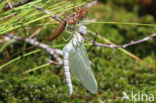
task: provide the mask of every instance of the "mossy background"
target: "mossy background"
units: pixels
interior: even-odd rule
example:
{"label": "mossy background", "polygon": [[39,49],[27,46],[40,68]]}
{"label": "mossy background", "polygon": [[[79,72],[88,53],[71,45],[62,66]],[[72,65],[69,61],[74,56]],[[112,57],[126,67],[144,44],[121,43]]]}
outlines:
{"label": "mossy background", "polygon": [[[74,78],[72,78],[74,93],[70,98],[64,75],[63,67],[56,67],[55,65],[51,65],[32,72],[27,74],[25,74],[26,71],[47,63],[47,58],[50,58],[49,54],[43,50],[39,52],[33,54],[22,58],[1,69],[0,76],[0,99],[1,103],[44,103],[61,102],[65,103],[70,102],[74,103],[93,102],[104,102],[111,103],[115,102],[120,103],[129,102],[122,99],[123,94],[121,93],[124,91],[128,93],[132,91],[135,93],[141,92],[140,93],[152,94],[156,97],[156,53],[156,44],[155,42],[156,38],[153,38],[152,40],[125,48],[127,50],[139,57],[143,59],[147,64],[153,65],[153,67],[150,67],[139,61],[131,57],[118,49],[113,49],[102,47],[95,47],[91,49],[88,53],[90,59],[92,63],[91,65],[98,83],[98,92],[96,95],[92,94],[82,87],[78,81]],[[155,24],[154,17],[147,12],[145,8],[142,4],[140,0],[120,0],[116,1],[112,0],[103,0],[103,2],[99,2],[94,6],[90,8],[86,19],[96,19],[96,21],[115,22],[124,22],[148,24]],[[143,38],[152,34],[156,32],[156,27],[152,26],[123,25],[119,24],[107,24],[93,23],[88,25],[87,24],[88,29],[94,31],[98,31],[99,35],[117,44],[122,44],[130,42],[132,40],[137,40]],[[27,31],[31,34],[40,27],[41,32],[35,37],[40,41],[59,49],[63,49],[63,45],[67,43],[60,37],[55,40],[51,42],[46,40],[51,34],[52,36],[52,31],[56,28],[57,24],[52,24],[51,20],[50,17],[46,17],[28,24],[26,27]],[[28,48],[32,46],[22,42],[17,42],[10,46],[6,46],[0,54],[0,61],[1,65],[6,63],[15,58],[24,54],[38,49],[37,46],[23,52],[21,52],[23,48]],[[41,17],[45,15],[43,12],[32,8],[27,9],[33,11],[29,12],[25,9],[24,11],[29,13],[21,14],[19,14],[22,22],[26,23],[31,20]],[[22,27],[14,28],[7,32],[15,33],[21,36],[26,37]],[[49,4],[50,0],[44,1],[38,3],[42,6],[45,2],[48,6],[43,6],[44,7],[52,9]],[[33,12],[42,13],[28,18],[27,15]],[[51,6],[62,1],[51,0]],[[7,59],[5,51],[8,51],[11,58]],[[107,43],[99,38],[98,37],[97,41],[105,44]],[[93,40],[94,36],[89,34],[86,36]],[[69,2],[66,4],[72,5],[74,2]],[[55,13],[58,14],[64,11],[59,11]],[[66,13],[71,13],[72,11],[71,9]],[[18,52],[20,52],[18,55],[12,56]],[[3,28],[7,30],[7,26]],[[89,3],[89,0],[84,2]],[[63,18],[63,15],[59,17]],[[86,48],[90,48],[87,45]],[[45,24],[50,22],[50,24]],[[63,5],[59,7],[63,7]],[[81,1],[83,0],[76,0]]]}

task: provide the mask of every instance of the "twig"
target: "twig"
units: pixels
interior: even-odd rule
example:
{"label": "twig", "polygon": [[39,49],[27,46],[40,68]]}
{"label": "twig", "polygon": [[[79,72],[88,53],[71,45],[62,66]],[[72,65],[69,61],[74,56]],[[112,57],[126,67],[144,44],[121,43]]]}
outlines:
{"label": "twig", "polygon": [[[5,49],[6,58],[8,58],[6,59],[10,58],[9,53],[7,49]],[[11,64],[9,64],[9,68],[10,67],[12,73],[13,73],[13,69]],[[6,67],[4,67],[5,69],[6,69]],[[7,70],[4,70],[4,72],[5,71]]]}
{"label": "twig", "polygon": [[93,1],[85,5],[84,8],[89,8],[95,5],[95,3],[96,5],[98,1],[96,0]]}
{"label": "twig", "polygon": [[[36,9],[41,10],[43,10],[43,13],[44,11],[46,14],[50,14],[50,12],[46,10],[44,10],[43,9],[43,8],[38,6],[34,6]],[[50,17],[60,22],[62,20],[60,18],[54,15],[53,15]]]}
{"label": "twig", "polygon": [[87,50],[88,53],[94,46],[97,46],[95,44],[98,34],[96,31],[96,35],[92,44]]}
{"label": "twig", "polygon": [[[154,37],[156,37],[156,33],[153,34],[140,40],[134,41],[132,41],[129,43],[121,45],[109,45],[96,42],[94,42],[94,41],[89,39],[89,38],[83,36],[85,40],[86,39],[88,41],[89,41],[95,45],[96,46],[106,47],[111,48],[116,48],[120,47],[121,48],[125,48],[129,46],[130,46],[144,42],[149,40],[153,38]],[[81,35],[83,35],[82,32]]]}
{"label": "twig", "polygon": [[[11,7],[17,7],[28,3],[29,2],[34,1],[32,0],[23,0],[19,2],[14,4],[10,4],[13,6]],[[4,6],[3,10],[8,10],[10,8],[9,4],[8,4]]]}
{"label": "twig", "polygon": [[63,64],[58,64],[58,62],[56,62],[50,59],[47,59],[47,61],[51,64],[61,65]]}
{"label": "twig", "polygon": [[[49,46],[45,44],[41,43],[34,39],[27,38],[25,39],[19,36],[17,36],[14,38],[14,42],[19,41],[25,41],[25,42],[33,45],[37,47],[41,48],[45,50],[52,56],[55,58],[59,65],[62,64],[62,59],[57,55],[63,55],[63,54],[62,50],[58,49],[52,48]],[[4,40],[7,41],[13,38],[15,36],[11,34],[7,34],[4,36]]]}

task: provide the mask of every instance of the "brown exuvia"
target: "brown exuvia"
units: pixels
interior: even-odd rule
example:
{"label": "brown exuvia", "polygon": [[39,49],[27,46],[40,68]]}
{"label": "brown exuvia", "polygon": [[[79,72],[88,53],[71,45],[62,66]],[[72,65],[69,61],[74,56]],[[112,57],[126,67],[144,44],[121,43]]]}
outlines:
{"label": "brown exuvia", "polygon": [[51,36],[50,40],[54,40],[55,39],[60,35],[61,35],[61,34],[64,30],[67,24],[74,24],[75,25],[76,24],[83,19],[86,15],[88,11],[87,9],[80,9],[80,7],[77,11],[70,15],[64,17],[64,18],[59,24],[56,29],[53,33],[52,38]]}

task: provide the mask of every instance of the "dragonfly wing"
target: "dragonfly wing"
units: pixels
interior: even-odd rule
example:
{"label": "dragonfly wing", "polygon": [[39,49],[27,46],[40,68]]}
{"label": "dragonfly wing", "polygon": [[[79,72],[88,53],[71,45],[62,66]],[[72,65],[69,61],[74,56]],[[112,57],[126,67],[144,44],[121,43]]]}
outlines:
{"label": "dragonfly wing", "polygon": [[93,73],[91,69],[91,65],[90,67],[88,56],[85,48],[83,44],[79,45],[81,46],[76,47],[75,51],[71,53],[70,52],[69,61],[69,66],[72,73],[74,77],[78,79],[81,84],[91,92],[94,93],[96,93],[98,88],[97,85],[97,83]]}

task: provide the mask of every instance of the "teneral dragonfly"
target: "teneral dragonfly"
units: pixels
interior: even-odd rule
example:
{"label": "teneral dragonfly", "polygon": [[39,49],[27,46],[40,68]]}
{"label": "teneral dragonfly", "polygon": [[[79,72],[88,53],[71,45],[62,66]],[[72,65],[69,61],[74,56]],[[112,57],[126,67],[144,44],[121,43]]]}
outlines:
{"label": "teneral dragonfly", "polygon": [[[71,95],[73,91],[72,86],[72,84],[70,75],[70,71],[71,71],[74,77],[86,88],[91,92],[94,93],[96,93],[98,88],[96,80],[92,71],[91,67],[89,63],[89,60],[88,55],[86,49],[83,44],[84,41],[79,32],[76,30],[74,33],[73,37],[67,45],[63,48],[64,56],[64,67],[67,84]],[[81,28],[79,29],[83,30],[87,27],[81,26],[79,27]]]}

